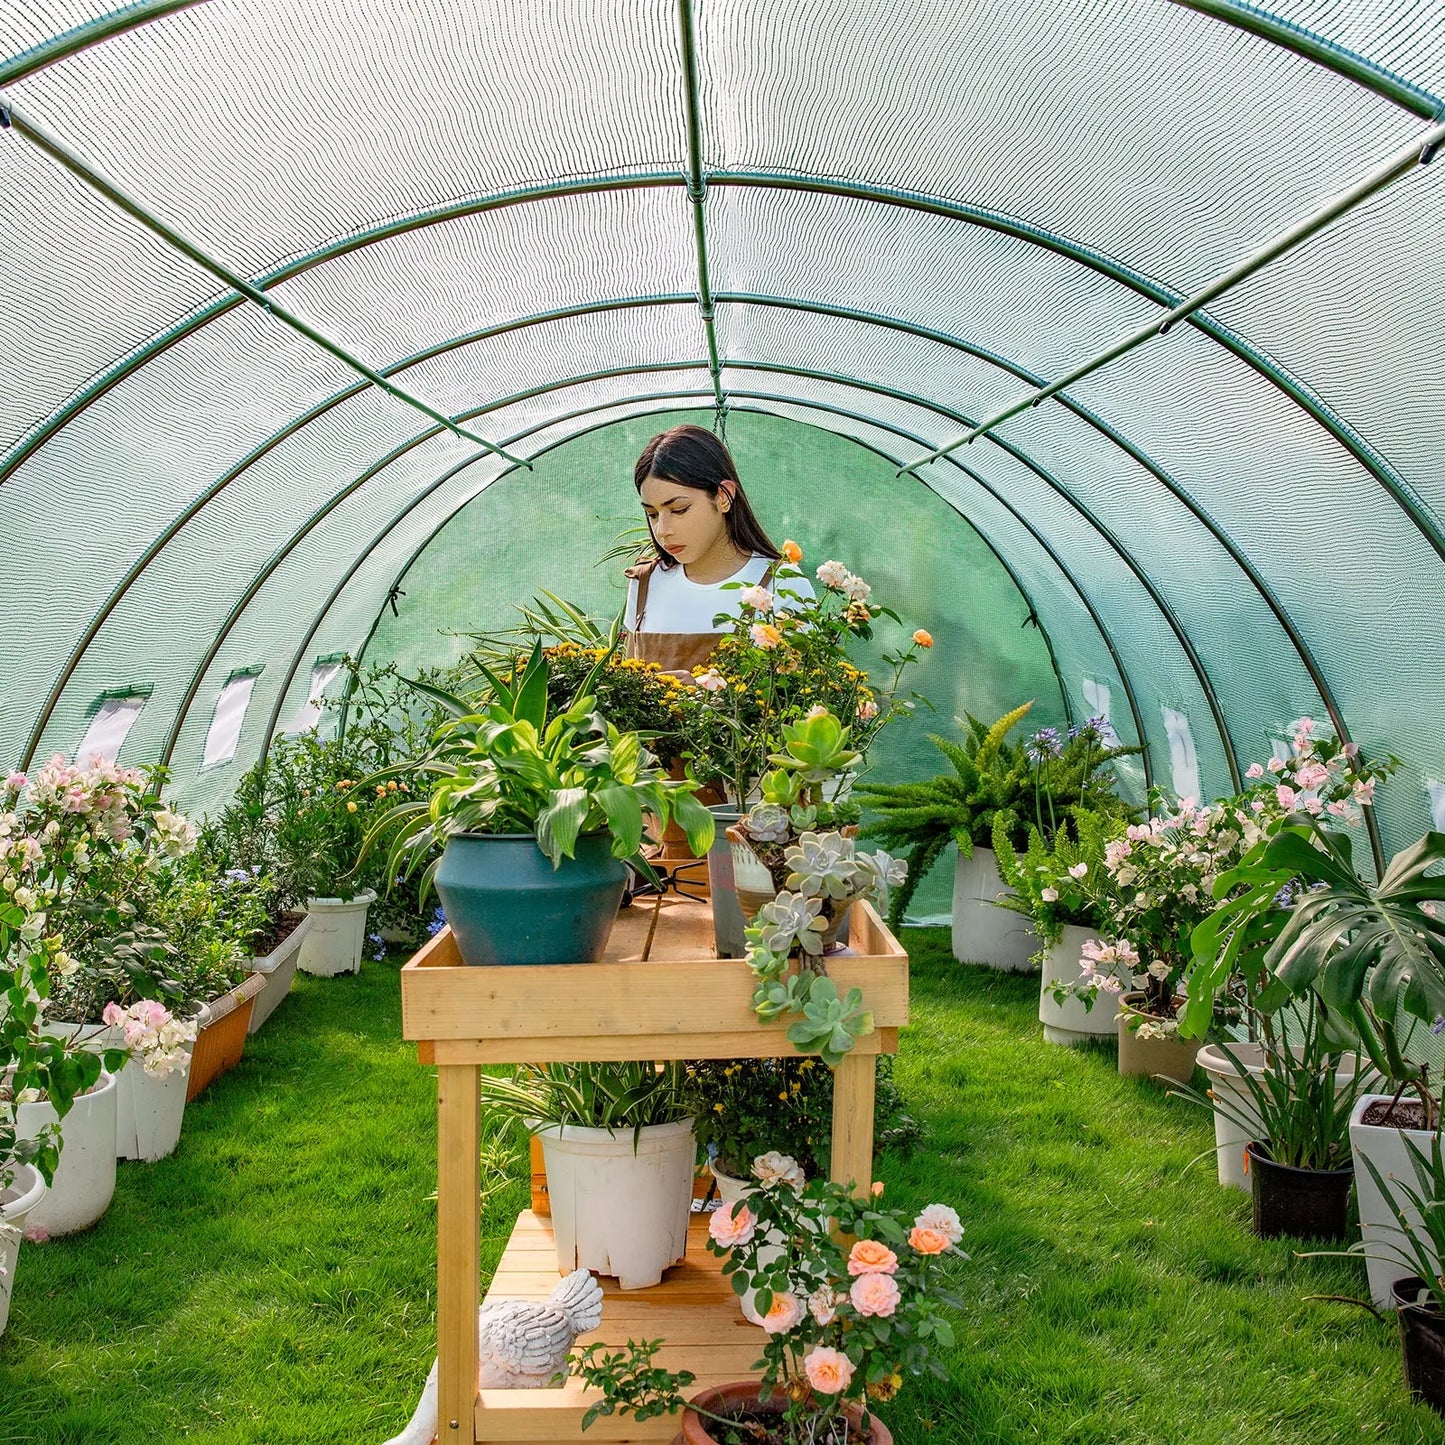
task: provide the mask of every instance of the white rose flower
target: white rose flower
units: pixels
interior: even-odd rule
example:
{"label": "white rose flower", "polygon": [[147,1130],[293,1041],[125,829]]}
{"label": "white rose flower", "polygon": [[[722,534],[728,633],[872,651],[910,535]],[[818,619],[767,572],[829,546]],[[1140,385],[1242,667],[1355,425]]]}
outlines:
{"label": "white rose flower", "polygon": [[765,1187],[786,1184],[796,1190],[803,1187],[805,1179],[802,1169],[794,1159],[777,1151],[770,1151],[755,1158],[752,1168],[753,1175],[760,1180]]}

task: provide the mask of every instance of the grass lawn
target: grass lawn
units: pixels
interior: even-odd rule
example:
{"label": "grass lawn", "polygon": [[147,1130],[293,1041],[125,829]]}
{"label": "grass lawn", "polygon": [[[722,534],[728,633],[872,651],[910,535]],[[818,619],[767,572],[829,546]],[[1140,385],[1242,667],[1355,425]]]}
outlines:
{"label": "grass lawn", "polygon": [[[915,960],[913,1017],[895,1077],[927,1134],[912,1155],[879,1160],[890,1203],[952,1202],[966,1223],[971,1262],[956,1270],[966,1309],[947,1384],[914,1382],[885,1414],[901,1445],[931,1442],[1341,1445],[1366,1440],[1412,1445],[1445,1440],[1445,1422],[1407,1400],[1394,1328],[1353,1307],[1306,1300],[1307,1295],[1364,1293],[1363,1267],[1352,1261],[1298,1260],[1289,1244],[1257,1242],[1248,1231],[1249,1199],[1215,1187],[1212,1157],[1187,1168],[1213,1142],[1209,1118],[1151,1085],[1118,1079],[1110,1054],[1044,1046],[1036,1019],[1037,981],[955,965],[942,930],[916,930],[905,937]],[[358,1445],[394,1434],[410,1415],[434,1352],[434,1082],[401,1035],[395,958],[348,979],[302,979],[234,1072],[190,1105],[179,1153],[158,1165],[122,1164],[114,1205],[91,1234],[22,1251],[10,1326],[0,1340],[0,1445],[161,1445],[184,1438],[219,1445]],[[490,1140],[494,1191],[483,1214],[483,1271],[492,1269],[526,1191],[522,1156],[503,1140]]]}

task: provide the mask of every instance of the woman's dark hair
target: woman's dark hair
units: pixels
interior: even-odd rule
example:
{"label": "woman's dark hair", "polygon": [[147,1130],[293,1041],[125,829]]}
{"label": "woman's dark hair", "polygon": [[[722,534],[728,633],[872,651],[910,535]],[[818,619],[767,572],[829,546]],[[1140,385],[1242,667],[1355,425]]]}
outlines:
{"label": "woman's dark hair", "polygon": [[[725,480],[734,484],[730,507],[723,516],[730,541],[743,553],[779,559],[780,551],[763,530],[745,495],[732,458],[725,445],[705,428],[685,423],[653,437],[644,448],[634,467],[634,482],[638,492],[649,476],[706,492],[710,498],[716,499]],[[677,564],[658,544],[652,534],[658,564],[665,569]]]}

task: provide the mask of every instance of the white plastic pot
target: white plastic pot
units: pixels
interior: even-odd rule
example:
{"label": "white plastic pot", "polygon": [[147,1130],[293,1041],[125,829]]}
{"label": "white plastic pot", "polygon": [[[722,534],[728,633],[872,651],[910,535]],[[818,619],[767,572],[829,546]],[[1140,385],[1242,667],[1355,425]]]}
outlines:
{"label": "white plastic pot", "polygon": [[[1210,1091],[1228,1106],[1227,1114],[1216,1104],[1213,1113],[1216,1142],[1218,1180],[1221,1186],[1252,1193],[1252,1183],[1245,1169],[1244,1152],[1249,1141],[1264,1139],[1264,1126],[1252,1093],[1219,1045],[1207,1045],[1198,1052],[1196,1063],[1208,1073]],[[1264,1074],[1264,1053],[1262,1045],[1246,1042],[1228,1044],[1231,1053],[1256,1080]],[[1350,1058],[1342,1061],[1337,1073],[1347,1078],[1355,1073],[1355,1060]]]}
{"label": "white plastic pot", "polygon": [[1115,996],[1101,992],[1089,1009],[1079,997],[1067,996],[1063,1003],[1056,1002],[1051,989],[1055,983],[1073,984],[1080,978],[1082,947],[1087,940],[1098,935],[1098,931],[1075,925],[1065,925],[1060,940],[1046,951],[1042,969],[1039,1014],[1045,1040],[1053,1044],[1072,1046],[1099,1039],[1117,1040],[1117,1001]]}
{"label": "white plastic pot", "polygon": [[722,1206],[729,1206],[745,1198],[756,1186],[752,1180],[735,1177],[719,1169],[715,1163],[710,1163],[709,1168],[716,1183],[718,1198]]}
{"label": "white plastic pot", "polygon": [[0,1232],[0,1335],[4,1332],[8,1319],[20,1249],[28,1217],[44,1197],[46,1187],[37,1169],[32,1164],[18,1166],[13,1183],[0,1194],[0,1223],[10,1228]]}
{"label": "white plastic pot", "polygon": [[[1368,1158],[1383,1178],[1400,1180],[1419,1193],[1419,1185],[1406,1144],[1407,1140],[1428,1157],[1432,1136],[1429,1130],[1414,1130],[1361,1123],[1364,1114],[1371,1104],[1390,1100],[1388,1095],[1370,1094],[1361,1098],[1351,1116],[1350,1133],[1362,1237],[1364,1241],[1370,1298],[1378,1309],[1395,1309],[1390,1285],[1398,1278],[1419,1273],[1403,1253],[1406,1243],[1392,1211],[1363,1162]],[[1419,1212],[1397,1194],[1407,1219],[1419,1230],[1422,1224]],[[1438,1273],[1438,1261],[1431,1266]]]}
{"label": "white plastic pot", "polygon": [[995,906],[993,900],[1012,891],[1001,881],[992,849],[975,844],[971,858],[957,855],[952,910],[952,945],[955,958],[1005,971],[1030,971],[1032,955],[1038,950],[1039,943],[1026,916]]}
{"label": "white plastic pot", "polygon": [[[718,1195],[723,1207],[730,1207],[747,1199],[759,1186],[755,1180],[736,1178],[717,1169],[715,1165],[709,1165],[718,1187]],[[779,1231],[771,1231],[768,1238],[777,1242],[772,1244],[765,1244],[758,1250],[757,1261],[760,1266],[767,1266],[783,1256],[785,1239]],[[739,1297],[739,1304],[744,1317],[752,1324],[762,1327],[762,1316],[756,1307],[757,1290],[749,1289]]]}
{"label": "white plastic pot", "polygon": [[578,1268],[617,1277],[622,1290],[644,1289],[660,1282],[664,1269],[684,1259],[691,1208],[695,1147],[692,1119],[641,1128],[634,1143],[634,1129],[610,1130],[553,1124],[537,1130],[543,1148],[559,1271],[564,1275]]}
{"label": "white plastic pot", "polygon": [[[48,1193],[30,1212],[28,1225],[42,1227],[52,1236],[68,1235],[91,1227],[103,1216],[113,1196],[116,1182],[116,1154],[118,1083],[116,1077],[102,1071],[98,1085],[89,1093],[78,1097],[61,1122],[61,1157]],[[48,1101],[19,1104],[16,1134],[31,1139],[57,1117]]]}
{"label": "white plastic pot", "polygon": [[254,1035],[287,996],[297,971],[301,949],[314,923],[314,914],[308,912],[286,938],[271,952],[264,956],[254,957],[250,963],[250,971],[263,976],[265,985],[255,998],[248,1034]]}
{"label": "white plastic pot", "polygon": [[366,935],[367,912],[377,894],[367,889],[353,899],[344,901],[337,898],[308,898],[308,908],[312,922],[300,946],[298,965],[301,971],[320,977],[359,972]]}
{"label": "white plastic pot", "polygon": [[[188,1090],[189,1066],[160,1080],[149,1076],[138,1061],[131,1058],[117,1074],[116,1125],[116,1152],[119,1159],[153,1162],[171,1155],[179,1144]],[[78,1025],[47,1021],[45,1032],[61,1037],[78,1037],[89,1049],[99,1052],[107,1048],[124,1049],[124,1029],[99,1024]],[[189,1057],[194,1044],[185,1046]]]}

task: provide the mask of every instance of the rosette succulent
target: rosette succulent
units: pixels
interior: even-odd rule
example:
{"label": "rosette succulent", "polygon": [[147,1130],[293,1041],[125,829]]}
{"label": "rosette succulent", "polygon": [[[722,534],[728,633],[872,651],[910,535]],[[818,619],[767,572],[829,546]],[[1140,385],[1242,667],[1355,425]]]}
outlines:
{"label": "rosette succulent", "polygon": [[786,886],[814,898],[848,899],[859,891],[856,886],[860,871],[855,857],[853,841],[836,832],[821,833],[807,832],[785,851],[785,859],[790,869]]}
{"label": "rosette succulent", "polygon": [[823,933],[827,922],[821,917],[822,899],[784,890],[771,902],[763,906],[758,915],[762,947],[772,954],[786,956],[797,943],[808,953],[821,954]]}

